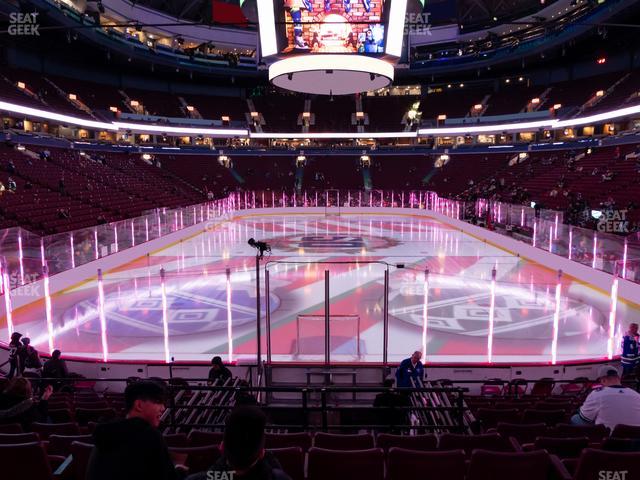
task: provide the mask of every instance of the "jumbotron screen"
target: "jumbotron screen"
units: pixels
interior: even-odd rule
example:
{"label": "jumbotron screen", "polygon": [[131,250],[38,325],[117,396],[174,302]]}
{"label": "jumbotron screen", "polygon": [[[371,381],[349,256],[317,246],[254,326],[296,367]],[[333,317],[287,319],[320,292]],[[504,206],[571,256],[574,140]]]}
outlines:
{"label": "jumbotron screen", "polygon": [[278,43],[284,46],[280,53],[347,53],[378,54],[384,52],[385,31],[382,21],[382,0],[282,0],[286,41]]}

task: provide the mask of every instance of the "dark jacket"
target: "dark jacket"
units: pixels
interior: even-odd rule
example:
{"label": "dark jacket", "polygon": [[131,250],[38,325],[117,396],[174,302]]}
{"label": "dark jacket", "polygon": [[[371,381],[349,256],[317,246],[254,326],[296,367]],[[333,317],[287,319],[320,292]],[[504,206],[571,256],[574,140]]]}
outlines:
{"label": "dark jacket", "polygon": [[232,373],[226,366],[222,365],[217,371],[213,368],[210,369],[208,377],[210,383],[215,383],[218,379],[220,382],[220,384],[224,384],[226,381],[232,377]]}
{"label": "dark jacket", "polygon": [[27,399],[16,397],[12,395],[2,394],[0,397],[0,424],[16,423],[20,423],[25,430],[28,430],[30,426],[33,422],[43,422],[47,421],[48,409],[48,403],[45,399],[37,402],[32,399]]}
{"label": "dark jacket", "polygon": [[396,372],[397,388],[412,387],[411,380],[412,378],[417,379],[422,379],[424,375],[424,368],[422,362],[418,361],[415,367],[412,365],[411,358],[408,358],[402,361]]}
{"label": "dark jacket", "polygon": [[61,359],[53,359],[53,358],[46,361],[43,366],[42,375],[43,378],[66,378],[68,375],[68,373],[65,361]]}
{"label": "dark jacket", "polygon": [[[233,477],[236,480],[291,480],[290,476],[282,470],[282,467],[274,455],[267,451],[264,457],[253,466],[249,471],[242,475],[235,473]],[[185,480],[204,480],[216,478],[215,476],[207,472],[228,472],[233,470],[228,464],[224,456],[205,472],[201,472],[190,476]]]}
{"label": "dark jacket", "polygon": [[87,472],[86,480],[175,480],[177,475],[167,447],[161,434],[146,421],[139,418],[132,418],[98,425],[93,434],[95,446],[91,455]]}

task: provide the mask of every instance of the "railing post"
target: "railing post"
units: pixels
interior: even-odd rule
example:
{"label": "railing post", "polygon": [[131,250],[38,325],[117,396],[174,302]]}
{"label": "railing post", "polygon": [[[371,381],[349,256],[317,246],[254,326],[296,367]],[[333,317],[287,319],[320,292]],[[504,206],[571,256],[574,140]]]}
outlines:
{"label": "railing post", "polygon": [[457,414],[458,426],[460,433],[464,433],[464,400],[462,391],[458,391],[458,394],[456,399],[457,407]]}
{"label": "railing post", "polygon": [[329,270],[325,270],[325,365],[330,365],[330,295],[329,274]]}
{"label": "railing post", "polygon": [[388,362],[388,344],[389,340],[388,335],[388,329],[389,325],[388,316],[389,285],[389,271],[387,266],[384,275],[384,288],[383,311],[383,366],[387,368]]}
{"label": "railing post", "polygon": [[303,388],[301,394],[302,392],[302,401],[303,423],[303,430],[307,430],[308,426],[308,390],[305,388]]}
{"label": "railing post", "polygon": [[258,372],[262,371],[261,370],[261,310],[260,287],[260,258],[258,254],[256,256],[256,336],[257,342],[256,355]]}
{"label": "railing post", "polygon": [[327,400],[327,393],[325,388],[322,388],[320,392],[321,394],[321,410],[322,424],[322,428],[323,432],[326,432],[328,428],[328,423]]}
{"label": "railing post", "polygon": [[270,274],[268,269],[265,269],[265,292],[266,324],[267,346],[267,364],[271,364],[271,329],[270,306]]}

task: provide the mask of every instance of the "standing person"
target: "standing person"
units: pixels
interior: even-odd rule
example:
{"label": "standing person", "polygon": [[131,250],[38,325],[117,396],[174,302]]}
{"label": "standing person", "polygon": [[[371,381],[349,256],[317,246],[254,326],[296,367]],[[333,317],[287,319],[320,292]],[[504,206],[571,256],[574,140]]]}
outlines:
{"label": "standing person", "polygon": [[389,426],[388,433],[401,433],[398,428],[404,426],[408,423],[409,411],[402,408],[412,406],[408,396],[400,394],[393,390],[394,384],[393,378],[387,378],[382,385],[389,390],[377,394],[374,401],[373,406],[380,409],[379,420],[380,425]]}
{"label": "standing person", "polygon": [[571,418],[571,424],[602,424],[612,430],[616,425],[621,424],[636,426],[640,426],[640,393],[630,388],[623,387],[617,369],[612,366],[601,366],[598,372],[598,381],[602,386],[592,391],[588,396],[576,415]]}
{"label": "standing person", "polygon": [[621,363],[623,370],[623,375],[625,374],[632,373],[640,362],[640,351],[639,353],[640,342],[639,327],[637,323],[631,323],[627,332],[622,341],[622,348]]}
{"label": "standing person", "polygon": [[217,380],[220,380],[220,384],[224,384],[226,381],[232,377],[231,371],[224,365],[220,356],[214,356],[211,361],[212,367],[209,372],[208,379],[208,384],[210,385],[216,383]]}
{"label": "standing person", "polygon": [[98,425],[93,434],[95,446],[90,457],[86,480],[174,480],[178,477],[167,447],[158,428],[165,406],[166,395],[165,388],[156,381],[143,380],[128,385],[125,390],[125,399],[126,419]]}
{"label": "standing person", "polygon": [[42,367],[42,363],[38,351],[34,347],[30,345],[30,338],[26,337],[22,337],[21,340],[23,347],[21,353],[21,364],[24,369],[40,370]]}
{"label": "standing person", "polygon": [[424,375],[424,366],[420,360],[422,355],[420,351],[415,351],[410,357],[402,361],[396,372],[397,388],[403,388],[412,387],[411,379],[423,379]]}
{"label": "standing person", "polygon": [[11,339],[9,345],[9,358],[10,370],[7,376],[8,380],[16,376],[21,376],[22,374],[23,368],[21,364],[22,351],[23,347],[21,341],[20,343],[21,333],[15,332],[11,335]]}

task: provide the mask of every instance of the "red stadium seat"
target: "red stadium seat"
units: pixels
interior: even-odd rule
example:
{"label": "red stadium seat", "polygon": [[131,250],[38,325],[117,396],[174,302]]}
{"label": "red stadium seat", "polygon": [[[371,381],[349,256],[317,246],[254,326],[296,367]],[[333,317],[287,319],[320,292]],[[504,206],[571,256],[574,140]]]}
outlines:
{"label": "red stadium seat", "polygon": [[219,445],[222,441],[224,433],[220,432],[209,432],[197,430],[192,430],[189,434],[188,438],[190,446],[194,447],[215,445]]}
{"label": "red stadium seat", "polygon": [[78,424],[73,422],[65,423],[43,423],[35,422],[31,424],[31,430],[38,433],[43,440],[48,439],[50,435],[80,435],[80,430]]}
{"label": "red stadium seat", "polygon": [[9,424],[0,424],[0,433],[13,434],[21,433],[24,431],[23,430],[22,426],[18,423],[11,423]]}
{"label": "red stadium seat", "polygon": [[374,448],[374,437],[370,434],[356,434],[352,435],[340,434],[332,434],[320,432],[314,436],[313,442],[313,446],[318,448],[330,450],[365,450]]}
{"label": "red stadium seat", "polygon": [[[599,480],[606,477],[599,472],[626,472],[624,477],[627,480],[640,478],[640,452],[626,453],[628,452],[611,452],[594,449],[585,449],[579,459],[575,471],[573,480]],[[618,478],[623,478],[620,473],[618,473]],[[612,473],[608,478],[615,478]]]}
{"label": "red stadium seat", "polygon": [[569,478],[568,474],[557,458],[550,456],[546,451],[520,452],[496,452],[484,450],[475,450],[471,456],[468,473],[467,480],[494,480],[499,478],[525,480],[548,480],[554,474],[565,473],[564,478]]}
{"label": "red stadium seat", "polygon": [[73,460],[72,462],[75,480],[86,480],[87,470],[89,464],[89,460],[94,447],[92,444],[75,441],[71,443],[70,449]]}
{"label": "red stadium seat", "polygon": [[558,409],[552,410],[525,409],[522,415],[522,423],[544,423],[549,426],[553,426],[566,420],[567,414],[565,410]]}
{"label": "red stadium seat", "polygon": [[25,443],[39,442],[40,439],[37,433],[33,432],[28,433],[6,434],[0,434],[0,445],[7,445]]}
{"label": "red stadium seat", "polygon": [[117,415],[116,411],[112,408],[95,408],[97,409],[89,408],[78,408],[75,412],[75,417],[79,425],[87,425],[91,421],[99,422],[98,423],[114,419]]}
{"label": "red stadium seat", "polygon": [[194,447],[170,447],[168,451],[172,454],[176,454],[181,456],[186,455],[186,459],[184,465],[189,468],[189,473],[195,473],[205,471],[219,459],[221,454],[217,445],[209,445],[208,446]]}
{"label": "red stadium seat", "polygon": [[177,433],[173,434],[164,434],[163,437],[165,444],[169,447],[186,447],[190,446],[190,442],[186,434],[182,433]]}
{"label": "red stadium seat", "polygon": [[514,438],[521,444],[534,442],[537,437],[545,435],[548,431],[547,427],[544,423],[524,424],[515,424],[499,422],[495,430],[504,438]]}
{"label": "red stadium seat", "polygon": [[387,480],[404,480],[409,478],[413,478],[418,474],[420,479],[429,480],[431,479],[436,480],[444,479],[449,480],[464,480],[466,472],[465,454],[463,450],[456,450],[431,452],[412,450],[397,448],[390,448],[388,456]]}
{"label": "red stadium seat", "polygon": [[410,435],[397,435],[382,433],[377,435],[376,440],[376,447],[381,448],[386,452],[395,447],[400,449],[422,451],[432,451],[437,449],[437,436],[429,434],[412,436]]}
{"label": "red stadium seat", "polygon": [[300,447],[289,447],[285,448],[268,449],[268,451],[275,456],[275,457],[281,465],[284,472],[290,476],[292,480],[304,480],[304,469],[305,453]]}
{"label": "red stadium seat", "polygon": [[[485,429],[491,428],[495,428],[499,422],[512,423],[519,423],[521,419],[521,414],[518,409],[478,408],[476,415],[477,418]],[[538,423],[530,421],[524,423]]]}
{"label": "red stadium seat", "polygon": [[611,433],[611,437],[624,438],[640,439],[640,426],[634,426],[628,425],[620,424],[615,426]]}
{"label": "red stadium seat", "polygon": [[355,479],[378,480],[384,480],[384,454],[382,449],[352,450],[348,451],[342,450],[330,450],[313,447],[309,450],[308,463],[308,471],[307,480],[351,480]]}
{"label": "red stadium seat", "polygon": [[93,444],[93,439],[92,435],[56,435],[54,434],[49,436],[49,442],[47,450],[48,454],[66,456],[71,453],[71,444],[74,442],[80,442],[88,444]]}
{"label": "red stadium seat", "polygon": [[583,450],[589,446],[589,439],[586,437],[566,438],[544,437],[538,437],[534,444],[535,449],[544,450],[557,456],[562,459],[575,458],[579,457]]}
{"label": "red stadium seat", "polygon": [[556,427],[549,431],[549,436],[566,437],[580,437],[584,436],[588,437],[590,442],[601,442],[603,438],[609,436],[610,431],[605,425],[577,425],[560,423],[555,426]]}
{"label": "red stadium seat", "polygon": [[299,447],[306,453],[311,448],[312,438],[310,434],[306,432],[302,432],[300,433],[288,433],[284,434],[266,433],[265,436],[265,447],[268,449],[278,449],[292,447]]}
{"label": "red stadium seat", "polygon": [[515,451],[515,447],[506,439],[497,433],[493,433],[478,435],[470,435],[446,433],[440,436],[438,447],[439,450],[464,450],[467,455],[471,455],[472,451],[476,449],[481,449],[502,452],[511,452]]}
{"label": "red stadium seat", "polygon": [[0,445],[0,463],[2,470],[2,477],[8,479],[16,479],[20,478],[32,480],[49,480],[53,478],[51,465],[43,447],[39,442],[33,442],[9,445]]}

